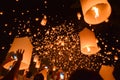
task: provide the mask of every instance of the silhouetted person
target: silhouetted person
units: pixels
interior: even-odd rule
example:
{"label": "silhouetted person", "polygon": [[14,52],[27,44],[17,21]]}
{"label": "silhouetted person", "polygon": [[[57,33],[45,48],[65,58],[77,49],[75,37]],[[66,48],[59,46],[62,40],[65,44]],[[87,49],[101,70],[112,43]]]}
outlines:
{"label": "silhouetted person", "polygon": [[42,73],[38,73],[34,76],[34,80],[44,80],[44,77]]}
{"label": "silhouetted person", "polygon": [[9,71],[7,75],[5,75],[5,77],[1,80],[17,80],[17,77],[20,65],[23,58],[23,56],[24,50],[18,49],[16,53],[17,55],[17,59],[18,59],[15,63],[15,64],[11,70]]}
{"label": "silhouetted person", "polygon": [[72,73],[70,76],[69,80],[103,80],[99,74],[99,73],[85,69],[79,69],[81,70],[77,70],[73,72]]}

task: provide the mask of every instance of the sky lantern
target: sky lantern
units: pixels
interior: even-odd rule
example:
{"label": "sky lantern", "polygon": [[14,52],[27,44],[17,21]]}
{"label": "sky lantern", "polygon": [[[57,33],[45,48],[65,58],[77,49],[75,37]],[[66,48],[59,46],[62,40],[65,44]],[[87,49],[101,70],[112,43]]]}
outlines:
{"label": "sky lantern", "polygon": [[33,62],[35,62],[39,61],[39,55],[35,55],[33,59]]}
{"label": "sky lantern", "polygon": [[[11,56],[10,62],[9,60],[6,64],[5,63],[3,67],[6,69],[10,69],[11,66],[12,68],[14,61],[17,59],[16,52],[19,48],[20,49],[25,50],[23,55],[23,59],[20,66],[19,70],[28,69],[30,64],[32,55],[33,47],[28,37],[23,37],[19,38],[15,38],[13,42],[9,51],[8,52],[7,56]],[[15,54],[10,54],[13,52]]]}
{"label": "sky lantern", "polygon": [[81,51],[82,53],[86,55],[90,55],[95,54],[100,50],[97,44],[97,38],[95,36],[94,32],[93,32],[87,28],[84,28],[79,34],[80,39]]}
{"label": "sky lantern", "polygon": [[38,68],[39,70],[41,62],[42,61],[37,61],[35,67],[36,68]]}
{"label": "sky lantern", "polygon": [[47,24],[47,16],[45,14],[43,18],[41,21],[41,25],[44,26]]}
{"label": "sky lantern", "polygon": [[108,19],[111,13],[111,7],[107,0],[80,0],[81,5],[84,18],[84,19],[86,23],[94,25],[97,24],[101,23]]}
{"label": "sky lantern", "polygon": [[102,65],[100,70],[99,73],[101,77],[105,80],[115,80],[114,76],[113,75],[114,67],[113,66],[103,65]]}
{"label": "sky lantern", "polygon": [[79,21],[81,18],[81,13],[79,12],[77,12],[77,17]]}

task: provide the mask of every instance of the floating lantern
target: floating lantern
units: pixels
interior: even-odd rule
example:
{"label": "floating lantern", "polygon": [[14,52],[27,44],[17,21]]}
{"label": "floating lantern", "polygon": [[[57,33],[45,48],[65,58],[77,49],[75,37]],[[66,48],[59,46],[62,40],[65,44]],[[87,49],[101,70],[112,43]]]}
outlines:
{"label": "floating lantern", "polygon": [[77,17],[79,21],[81,18],[81,13],[79,12],[77,12]]}
{"label": "floating lantern", "polygon": [[84,18],[85,22],[89,24],[93,24],[93,25],[101,23],[108,19],[111,13],[111,7],[107,0],[80,0],[81,5]]}
{"label": "floating lantern", "polygon": [[[16,51],[19,49],[25,50],[23,56],[23,61],[22,59],[21,64],[19,70],[28,69],[31,61],[31,59],[33,47],[28,37],[23,37],[19,38],[15,38],[8,53],[7,56],[10,56],[11,55],[12,57],[11,52],[15,52],[13,53],[16,54]],[[4,65],[3,67],[6,69],[7,69],[11,68],[9,67],[12,66],[15,60],[15,59],[10,58],[12,59],[5,64]],[[17,56],[16,55],[16,57],[17,57]]]}
{"label": "floating lantern", "polygon": [[39,60],[39,56],[37,55],[35,55],[33,59],[33,62],[37,62]]}
{"label": "floating lantern", "polygon": [[97,44],[97,40],[95,36],[94,32],[93,32],[86,28],[84,28],[79,34],[80,39],[81,51],[82,53],[86,55],[90,55],[95,54],[100,50]]}
{"label": "floating lantern", "polygon": [[47,21],[47,16],[44,15],[44,17],[41,21],[41,25],[44,26],[46,25]]}
{"label": "floating lantern", "polygon": [[54,65],[52,70],[55,71],[56,71],[57,67],[55,66]]}
{"label": "floating lantern", "polygon": [[35,67],[36,68],[40,68],[40,66],[41,62],[39,61],[37,61]]}
{"label": "floating lantern", "polygon": [[99,73],[104,80],[115,80],[114,76],[113,75],[114,68],[115,67],[111,66],[102,65]]}

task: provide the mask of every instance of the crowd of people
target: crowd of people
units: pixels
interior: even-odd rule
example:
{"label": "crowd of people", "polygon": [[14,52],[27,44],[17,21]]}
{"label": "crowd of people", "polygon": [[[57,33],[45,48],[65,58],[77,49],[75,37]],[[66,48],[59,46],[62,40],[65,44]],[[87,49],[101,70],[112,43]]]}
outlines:
{"label": "crowd of people", "polygon": [[[78,70],[77,70],[71,73],[71,74],[68,80],[104,80],[99,74],[99,73],[85,69],[80,69]],[[19,80],[18,77],[18,73],[21,62],[23,58],[24,50],[19,49],[19,50],[16,51],[17,55],[17,61],[15,61],[15,63],[12,69],[9,71],[8,72],[5,76],[0,79],[1,80]],[[38,72],[38,73],[34,75],[32,79],[28,78],[21,79],[24,80],[45,80],[45,77],[42,73]],[[2,71],[2,67],[5,61],[4,60],[3,64],[0,65],[0,71]],[[66,80],[64,79],[55,79],[58,80]],[[53,79],[48,79],[47,77],[47,80],[55,80]],[[115,79],[118,80],[120,79]],[[29,74],[28,72],[27,74]],[[26,76],[27,78],[27,75]]]}

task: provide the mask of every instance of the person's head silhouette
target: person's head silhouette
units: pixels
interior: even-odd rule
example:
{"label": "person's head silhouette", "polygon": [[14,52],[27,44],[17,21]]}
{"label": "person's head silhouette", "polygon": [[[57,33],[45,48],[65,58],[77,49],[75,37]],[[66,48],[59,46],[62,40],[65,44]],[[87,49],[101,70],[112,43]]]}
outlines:
{"label": "person's head silhouette", "polygon": [[42,73],[39,73],[34,76],[34,80],[44,80],[44,77]]}
{"label": "person's head silhouette", "polygon": [[79,69],[81,70],[77,70],[73,72],[72,73],[70,76],[69,80],[103,80],[99,74],[99,73],[89,70],[85,69]]}

